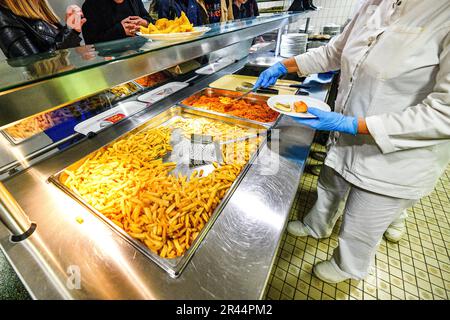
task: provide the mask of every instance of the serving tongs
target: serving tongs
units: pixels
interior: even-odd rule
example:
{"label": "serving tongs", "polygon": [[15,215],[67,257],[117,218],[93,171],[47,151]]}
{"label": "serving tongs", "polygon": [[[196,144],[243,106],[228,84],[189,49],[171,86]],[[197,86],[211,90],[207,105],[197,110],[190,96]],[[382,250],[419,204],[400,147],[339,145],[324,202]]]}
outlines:
{"label": "serving tongs", "polygon": [[230,102],[231,103],[229,104],[234,103],[241,100],[247,96],[252,93],[255,93],[258,89],[258,87],[254,87],[256,88],[253,88],[242,95],[234,99]]}
{"label": "serving tongs", "polygon": [[[258,88],[256,91],[256,93],[267,94],[271,94],[275,95],[279,94],[279,90],[268,88]],[[239,86],[237,88],[236,86],[236,91],[242,92],[246,92],[251,88]]]}
{"label": "serving tongs", "polygon": [[[290,88],[305,89],[309,89],[312,87],[299,84],[274,84],[276,85],[269,86],[269,88],[283,87]],[[247,88],[252,88],[253,86],[253,84],[249,82],[243,82],[242,81],[241,86]]]}

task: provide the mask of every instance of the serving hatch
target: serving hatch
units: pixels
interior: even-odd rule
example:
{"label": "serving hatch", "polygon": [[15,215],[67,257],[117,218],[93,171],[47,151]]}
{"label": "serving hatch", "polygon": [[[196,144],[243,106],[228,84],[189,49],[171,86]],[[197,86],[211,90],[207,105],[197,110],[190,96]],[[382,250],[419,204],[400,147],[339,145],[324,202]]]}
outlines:
{"label": "serving hatch", "polygon": [[[245,174],[261,146],[265,143],[267,128],[258,124],[226,116],[215,115],[207,112],[174,106],[153,118],[149,121],[55,174],[48,179],[71,197],[83,205],[138,250],[166,271],[172,277],[178,277],[197,249]],[[200,149],[207,156],[199,158],[195,153]],[[215,159],[207,149],[219,151]],[[157,152],[154,158],[148,157],[151,152]],[[209,144],[204,142],[210,138]]]}

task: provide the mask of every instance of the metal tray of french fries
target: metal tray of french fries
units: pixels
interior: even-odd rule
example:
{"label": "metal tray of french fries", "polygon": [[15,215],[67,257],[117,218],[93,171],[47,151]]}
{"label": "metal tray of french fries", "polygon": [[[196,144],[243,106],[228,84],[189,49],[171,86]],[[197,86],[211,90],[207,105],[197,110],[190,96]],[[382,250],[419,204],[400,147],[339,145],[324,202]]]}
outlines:
{"label": "metal tray of french fries", "polygon": [[[122,136],[50,177],[49,180],[71,197],[83,205],[143,254],[162,268],[172,277],[178,277],[181,273],[218,217],[256,156],[261,146],[266,142],[267,128],[261,125],[235,118],[177,106],[173,106],[159,114],[146,123]],[[213,149],[220,147],[221,155],[220,163],[212,159],[192,165],[192,145],[198,146]],[[204,146],[199,139],[215,141]]]}
{"label": "metal tray of french fries", "polygon": [[[234,99],[239,97],[245,93],[235,91],[222,89],[210,88],[209,87],[198,91],[192,95],[178,103],[180,105],[188,109],[198,110],[219,116],[225,115],[231,118],[242,120],[255,124],[264,126],[268,128],[271,128],[275,126],[279,120],[282,114],[278,114],[277,118],[273,121],[269,122],[263,122],[250,119],[225,113],[215,111],[192,106],[188,102],[189,100],[196,99],[200,98],[201,96],[212,97],[225,97]],[[242,100],[250,103],[262,105],[267,105],[268,96],[260,95],[252,93],[245,96]]]}

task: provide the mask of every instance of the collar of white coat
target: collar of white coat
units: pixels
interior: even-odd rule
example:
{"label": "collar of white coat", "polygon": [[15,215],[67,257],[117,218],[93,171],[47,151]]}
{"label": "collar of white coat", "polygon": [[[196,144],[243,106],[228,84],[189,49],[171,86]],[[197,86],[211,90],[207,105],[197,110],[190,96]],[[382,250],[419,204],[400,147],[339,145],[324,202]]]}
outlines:
{"label": "collar of white coat", "polygon": [[366,25],[369,29],[378,30],[383,29],[396,22],[403,14],[407,8],[415,5],[415,4],[424,0],[369,0],[365,9],[365,13],[368,17]]}

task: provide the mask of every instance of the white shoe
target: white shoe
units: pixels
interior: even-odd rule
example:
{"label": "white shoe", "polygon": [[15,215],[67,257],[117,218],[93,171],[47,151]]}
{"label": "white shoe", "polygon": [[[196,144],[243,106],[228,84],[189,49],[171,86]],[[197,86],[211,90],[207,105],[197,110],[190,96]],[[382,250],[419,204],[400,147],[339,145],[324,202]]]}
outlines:
{"label": "white shoe", "polygon": [[391,242],[396,243],[400,241],[406,232],[406,228],[405,223],[394,225],[389,226],[387,230],[385,231],[384,235],[387,240]]}
{"label": "white shoe", "polygon": [[310,235],[309,229],[300,221],[298,220],[294,221],[292,221],[288,223],[287,230],[289,234],[299,237],[305,237]]}
{"label": "white shoe", "polygon": [[328,283],[333,284],[345,281],[351,278],[349,277],[340,270],[330,261],[324,261],[319,263],[314,266],[313,271],[314,275],[321,280]]}

